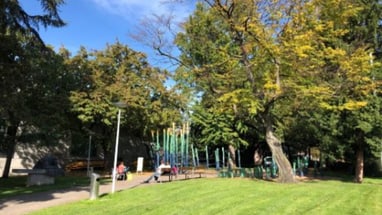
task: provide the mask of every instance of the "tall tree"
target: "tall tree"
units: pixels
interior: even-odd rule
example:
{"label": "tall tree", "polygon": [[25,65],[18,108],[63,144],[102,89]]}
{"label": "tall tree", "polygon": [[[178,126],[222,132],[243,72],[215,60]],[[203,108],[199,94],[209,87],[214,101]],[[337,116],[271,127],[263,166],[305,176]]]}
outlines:
{"label": "tall tree", "polygon": [[[65,24],[61,19],[58,13],[58,7],[63,4],[62,0],[40,0],[44,15],[30,15],[23,10],[18,1],[10,0],[6,0],[0,2],[0,29],[1,49],[0,54],[1,90],[2,97],[0,104],[1,117],[4,119],[6,131],[4,145],[7,156],[6,162],[3,173],[3,177],[8,177],[11,163],[17,141],[18,134],[21,128],[21,124],[32,119],[26,119],[33,110],[33,101],[37,88],[41,91],[53,89],[39,88],[46,85],[39,77],[45,76],[43,67],[47,66],[51,68],[46,71],[52,71],[51,63],[55,57],[53,51],[46,47],[38,33],[39,26],[48,27],[48,26],[61,27]],[[42,95],[52,95],[50,92]]]}
{"label": "tall tree", "polygon": [[40,25],[46,28],[50,26],[53,27],[61,27],[65,25],[65,22],[60,17],[58,12],[58,8],[63,4],[64,4],[64,0],[39,0],[44,14],[40,15],[31,15],[26,12],[20,5],[18,0],[3,0],[0,4],[0,9],[1,13],[0,18],[0,32],[2,36],[8,35],[9,36],[14,36],[15,33],[19,33],[22,35],[32,35],[33,38],[37,40],[39,44],[44,44],[38,32]]}
{"label": "tall tree", "polygon": [[279,181],[284,182],[294,182],[290,164],[283,153],[281,146],[281,142],[274,133],[274,117],[272,112],[274,103],[281,95],[279,49],[273,39],[277,29],[266,23],[261,24],[260,11],[270,14],[262,19],[271,22],[271,7],[286,10],[278,4],[272,5],[258,1],[224,1],[205,1],[210,8],[199,5],[194,14],[185,26],[186,32],[178,36],[178,44],[183,53],[182,57],[188,59],[192,79],[197,85],[202,87],[204,95],[212,98],[217,97],[209,103],[224,107],[225,112],[238,116],[244,113],[248,119],[258,116],[264,124],[264,133],[268,144],[276,161],[280,168],[280,174]]}
{"label": "tall tree", "polygon": [[376,88],[371,78],[371,67],[367,44],[356,46],[352,46],[343,39],[349,31],[348,21],[362,12],[362,6],[356,2],[339,0],[333,1],[300,1],[296,0],[284,1],[233,1],[205,0],[205,5],[199,5],[186,24],[184,33],[180,33],[177,42],[181,51],[182,62],[188,67],[179,69],[181,77],[186,77],[201,90],[204,96],[213,101],[208,103],[215,107],[226,107],[229,113],[236,114],[237,107],[250,118],[258,117],[262,122],[267,143],[280,170],[279,181],[294,182],[290,164],[283,152],[281,138],[277,134],[285,117],[282,105],[300,104],[320,107],[327,110],[342,110],[355,111],[366,106],[365,96]]}
{"label": "tall tree", "polygon": [[[364,66],[362,70],[356,75],[350,75],[341,78],[340,83],[337,84],[341,96],[337,102],[341,103],[352,99],[362,101],[366,104],[359,108],[344,108],[339,110],[341,124],[337,126],[343,130],[340,137],[352,153],[354,159],[352,163],[355,163],[355,181],[359,183],[363,182],[365,153],[370,151],[369,156],[375,154],[381,150],[380,148],[381,120],[380,112],[381,102],[379,97],[380,93],[381,69],[381,58],[380,54],[381,44],[381,29],[382,7],[380,1],[370,0],[365,1],[355,1],[358,8],[358,13],[354,16],[349,17],[349,21],[342,27],[349,30],[339,39],[342,45],[336,44],[346,50],[364,50],[364,63],[368,59],[368,66]],[[344,68],[355,73],[354,69],[348,67],[361,64],[353,61],[354,64]],[[365,56],[369,52],[369,57]],[[369,86],[365,86],[368,82]]]}
{"label": "tall tree", "polygon": [[94,133],[102,146],[105,155],[109,155],[111,151],[111,141],[114,135],[116,118],[117,107],[112,104],[116,102],[121,102],[127,105],[123,109],[122,126],[129,130],[130,137],[146,138],[149,137],[150,131],[161,127],[168,127],[173,122],[178,122],[180,117],[179,112],[180,105],[173,95],[175,93],[166,89],[164,85],[167,77],[166,71],[151,67],[148,63],[146,57],[143,53],[135,51],[117,41],[115,44],[109,45],[104,50],[88,52],[83,48],[69,63],[69,67],[77,70],[77,76],[82,84],[77,90],[73,91],[70,98],[73,105],[73,110],[88,129]]}

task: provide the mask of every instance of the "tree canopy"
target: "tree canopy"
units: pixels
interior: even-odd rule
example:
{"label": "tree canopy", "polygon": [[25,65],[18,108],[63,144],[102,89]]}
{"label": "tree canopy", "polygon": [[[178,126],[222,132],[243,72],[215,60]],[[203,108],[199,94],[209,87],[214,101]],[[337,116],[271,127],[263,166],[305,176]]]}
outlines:
{"label": "tree canopy", "polygon": [[102,140],[102,145],[105,150],[109,150],[114,131],[118,108],[114,103],[122,103],[126,106],[121,108],[123,110],[122,125],[127,128],[131,136],[148,139],[151,130],[166,128],[174,122],[178,122],[181,118],[180,111],[182,104],[175,93],[165,87],[165,82],[168,76],[167,71],[151,67],[148,63],[144,54],[133,50],[117,41],[115,44],[109,45],[103,50],[89,52],[83,48],[79,53],[68,61],[69,68],[76,68],[75,74],[80,84],[77,89],[71,92],[70,100],[73,105],[72,109],[83,123],[85,127]]}
{"label": "tree canopy", "polygon": [[[2,149],[6,152],[7,158],[4,168],[3,177],[8,177],[9,170],[12,158],[14,153],[16,142],[21,140],[22,134],[28,134],[28,128],[39,125],[46,128],[50,128],[50,132],[44,132],[44,136],[49,136],[53,137],[55,132],[52,132],[56,127],[52,120],[45,121],[43,115],[51,115],[51,119],[56,119],[58,107],[54,102],[60,102],[64,104],[62,95],[61,82],[59,73],[60,69],[56,64],[60,65],[60,60],[51,49],[45,46],[38,33],[38,28],[41,26],[46,27],[50,26],[55,27],[60,27],[65,24],[61,19],[57,12],[59,6],[64,2],[60,0],[42,0],[40,1],[44,14],[40,15],[30,15],[23,10],[18,1],[8,0],[0,2],[0,40],[2,41],[0,45],[0,65],[1,91],[0,114],[5,132],[2,144]],[[43,108],[45,112],[40,112],[38,108]],[[40,136],[42,140],[49,140]],[[24,129],[20,130],[21,125]]]}
{"label": "tree canopy", "polygon": [[[212,1],[206,0],[199,4],[184,26],[184,32],[178,35],[176,42],[181,52],[182,64],[178,71],[178,76],[187,82],[202,94],[201,103],[202,107],[216,114],[231,115],[215,128],[215,132],[222,130],[228,135],[233,126],[229,121],[234,118],[247,126],[252,119],[251,124],[264,131],[264,136],[280,169],[280,181],[292,182],[291,168],[282,151],[282,133],[285,133],[286,120],[291,112],[305,111],[314,112],[323,110],[329,113],[347,113],[355,114],[373,103],[367,99],[377,90],[378,83],[372,73],[377,71],[378,63],[371,64],[373,50],[375,46],[369,38],[362,38],[361,30],[356,33],[353,27],[355,22],[363,22],[371,29],[377,29],[376,22],[367,22],[361,17],[371,9],[368,4],[358,1],[261,1]],[[209,133],[212,128],[205,125],[211,117],[200,117],[206,120],[195,121]],[[220,139],[229,144],[230,140]],[[231,135],[231,141],[236,138]]]}

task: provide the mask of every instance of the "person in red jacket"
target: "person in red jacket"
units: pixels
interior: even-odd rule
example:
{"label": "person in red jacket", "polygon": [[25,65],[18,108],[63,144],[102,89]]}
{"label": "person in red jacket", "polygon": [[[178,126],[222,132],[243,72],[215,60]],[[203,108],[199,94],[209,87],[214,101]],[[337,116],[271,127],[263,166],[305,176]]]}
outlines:
{"label": "person in red jacket", "polygon": [[126,174],[127,170],[126,166],[125,166],[123,161],[121,161],[117,166],[117,180],[125,180],[127,179],[127,175]]}

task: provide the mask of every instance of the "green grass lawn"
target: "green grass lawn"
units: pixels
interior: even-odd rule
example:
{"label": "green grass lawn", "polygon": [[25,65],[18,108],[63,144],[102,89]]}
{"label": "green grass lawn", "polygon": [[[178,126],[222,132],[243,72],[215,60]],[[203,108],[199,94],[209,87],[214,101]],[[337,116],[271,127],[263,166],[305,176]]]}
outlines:
{"label": "green grass lawn", "polygon": [[154,184],[147,186],[143,186],[103,196],[95,200],[86,200],[39,211],[32,214],[89,214],[93,215],[100,214],[153,214],[157,215],[166,214],[177,214],[181,215],[190,214],[206,214],[210,215],[221,214],[231,215],[236,214],[284,214],[331,214],[335,215],[342,214],[350,214],[371,215],[382,214],[382,179],[366,179],[362,185],[339,180],[327,180],[302,182],[295,184],[280,184],[273,182],[237,178],[233,179],[221,178],[213,179],[198,179],[182,181],[175,181],[170,183]]}

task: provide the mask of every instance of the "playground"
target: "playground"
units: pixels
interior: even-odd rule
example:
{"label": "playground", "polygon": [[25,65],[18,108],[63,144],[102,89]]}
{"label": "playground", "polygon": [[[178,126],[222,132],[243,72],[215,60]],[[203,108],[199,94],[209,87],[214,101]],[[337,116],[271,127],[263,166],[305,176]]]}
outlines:
{"label": "playground", "polygon": [[[261,156],[261,162],[256,165],[246,163],[242,166],[242,152],[239,148],[230,151],[228,147],[212,145],[213,146],[206,145],[202,149],[193,145],[190,139],[190,129],[188,124],[184,124],[180,126],[173,125],[171,128],[163,129],[162,133],[159,130],[151,132],[152,140],[150,150],[150,162],[153,169],[157,168],[162,160],[167,163],[172,167],[176,167],[178,174],[183,174],[192,171],[197,171],[201,176],[203,169],[216,169],[218,177],[238,177],[253,178],[270,180],[278,178],[278,167],[272,156]],[[308,156],[299,155],[292,158],[291,162],[293,170],[293,175],[302,177],[308,173],[310,160]],[[319,168],[316,160],[310,162],[314,164],[311,169],[315,175],[319,175]],[[142,171],[141,167],[136,171]]]}

